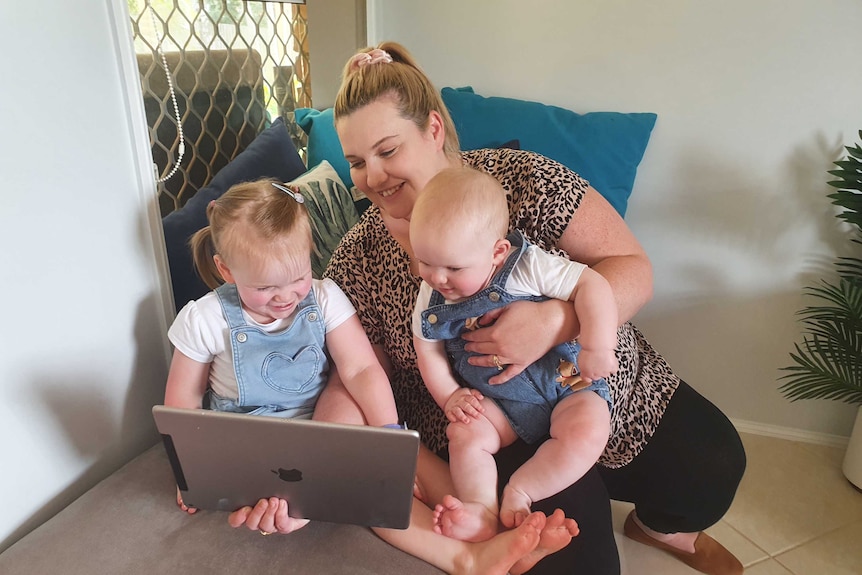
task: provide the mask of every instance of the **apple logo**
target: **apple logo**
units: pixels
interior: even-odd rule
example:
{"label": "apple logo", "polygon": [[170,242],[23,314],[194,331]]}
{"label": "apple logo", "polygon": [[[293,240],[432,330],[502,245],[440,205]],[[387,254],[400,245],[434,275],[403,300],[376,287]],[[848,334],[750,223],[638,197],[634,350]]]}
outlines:
{"label": "apple logo", "polygon": [[288,469],[280,468],[277,470],[270,470],[279,477],[280,480],[287,482],[297,482],[302,480],[302,472],[297,469]]}

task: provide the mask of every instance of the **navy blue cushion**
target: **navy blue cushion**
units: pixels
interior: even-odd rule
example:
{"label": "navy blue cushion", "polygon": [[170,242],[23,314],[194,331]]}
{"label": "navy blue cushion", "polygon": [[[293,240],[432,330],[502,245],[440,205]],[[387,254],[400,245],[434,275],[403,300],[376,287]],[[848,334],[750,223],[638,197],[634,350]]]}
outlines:
{"label": "navy blue cushion", "polygon": [[265,177],[273,177],[283,182],[288,182],[305,172],[306,168],[295,148],[283,120],[279,117],[253,140],[249,146],[217,173],[206,187],[200,189],[182,208],[163,217],[163,227],[175,304],[177,311],[189,301],[200,298],[210,290],[201,280],[195,270],[188,241],[196,231],[207,225],[206,208],[210,201],[219,197],[232,185]]}

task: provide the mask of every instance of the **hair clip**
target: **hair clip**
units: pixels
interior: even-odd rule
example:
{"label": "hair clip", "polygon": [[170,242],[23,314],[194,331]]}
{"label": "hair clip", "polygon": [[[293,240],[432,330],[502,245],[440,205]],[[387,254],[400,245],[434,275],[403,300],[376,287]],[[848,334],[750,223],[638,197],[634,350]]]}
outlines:
{"label": "hair clip", "polygon": [[297,192],[291,190],[285,186],[274,182],[272,182],[273,187],[287,194],[294,199],[297,203],[302,204],[304,203],[304,196]]}
{"label": "hair clip", "polygon": [[382,49],[376,48],[368,52],[361,52],[356,54],[351,58],[350,65],[350,70],[355,70],[371,64],[384,63],[389,63],[393,62],[391,55]]}

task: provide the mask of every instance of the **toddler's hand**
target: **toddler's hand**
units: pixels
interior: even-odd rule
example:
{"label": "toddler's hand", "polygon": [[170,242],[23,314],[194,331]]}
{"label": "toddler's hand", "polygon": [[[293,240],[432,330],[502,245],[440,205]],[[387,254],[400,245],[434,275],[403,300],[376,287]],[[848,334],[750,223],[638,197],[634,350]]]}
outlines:
{"label": "toddler's hand", "polygon": [[613,349],[588,349],[582,347],[578,357],[578,368],[583,379],[590,382],[599,379],[608,377],[612,374],[617,372],[618,368],[618,364],[616,356]]}
{"label": "toddler's hand", "polygon": [[189,514],[194,514],[197,510],[197,508],[191,507],[184,504],[181,493],[178,486],[177,488],[176,500],[178,507],[183,511]]}
{"label": "toddler's hand", "polygon": [[449,397],[444,408],[445,415],[450,422],[458,422],[469,423],[472,418],[478,418],[480,414],[485,410],[480,401],[485,397],[481,393],[475,390],[467,388],[460,388]]}

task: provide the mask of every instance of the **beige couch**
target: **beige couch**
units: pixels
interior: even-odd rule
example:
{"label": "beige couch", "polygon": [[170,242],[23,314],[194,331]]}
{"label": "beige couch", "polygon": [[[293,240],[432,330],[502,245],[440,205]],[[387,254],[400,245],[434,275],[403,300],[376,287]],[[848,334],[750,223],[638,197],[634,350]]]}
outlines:
{"label": "beige couch", "polygon": [[264,536],[244,528],[234,530],[228,525],[226,512],[202,511],[190,516],[178,510],[173,500],[175,485],[164,447],[158,443],[94,487],[58,514],[0,554],[0,572],[4,575],[120,575],[256,573],[303,575],[441,575],[441,571],[385,543],[368,528],[315,522],[292,534]]}
{"label": "beige couch", "polygon": [[[192,517],[178,510],[174,501],[175,483],[163,445],[158,443],[103,480],[66,508],[0,554],[0,575],[105,575],[261,573],[289,573],[293,575],[439,575],[443,572],[385,543],[369,529],[357,526],[314,523],[293,534],[263,537],[256,531],[230,528],[225,512],[200,511]],[[232,183],[269,176],[288,182],[306,170],[281,119],[257,136],[247,148],[218,173],[206,187],[197,192],[185,206],[162,219],[174,293],[178,308],[208,291],[193,270],[187,238],[206,223],[205,208],[209,201],[222,194]]]}

